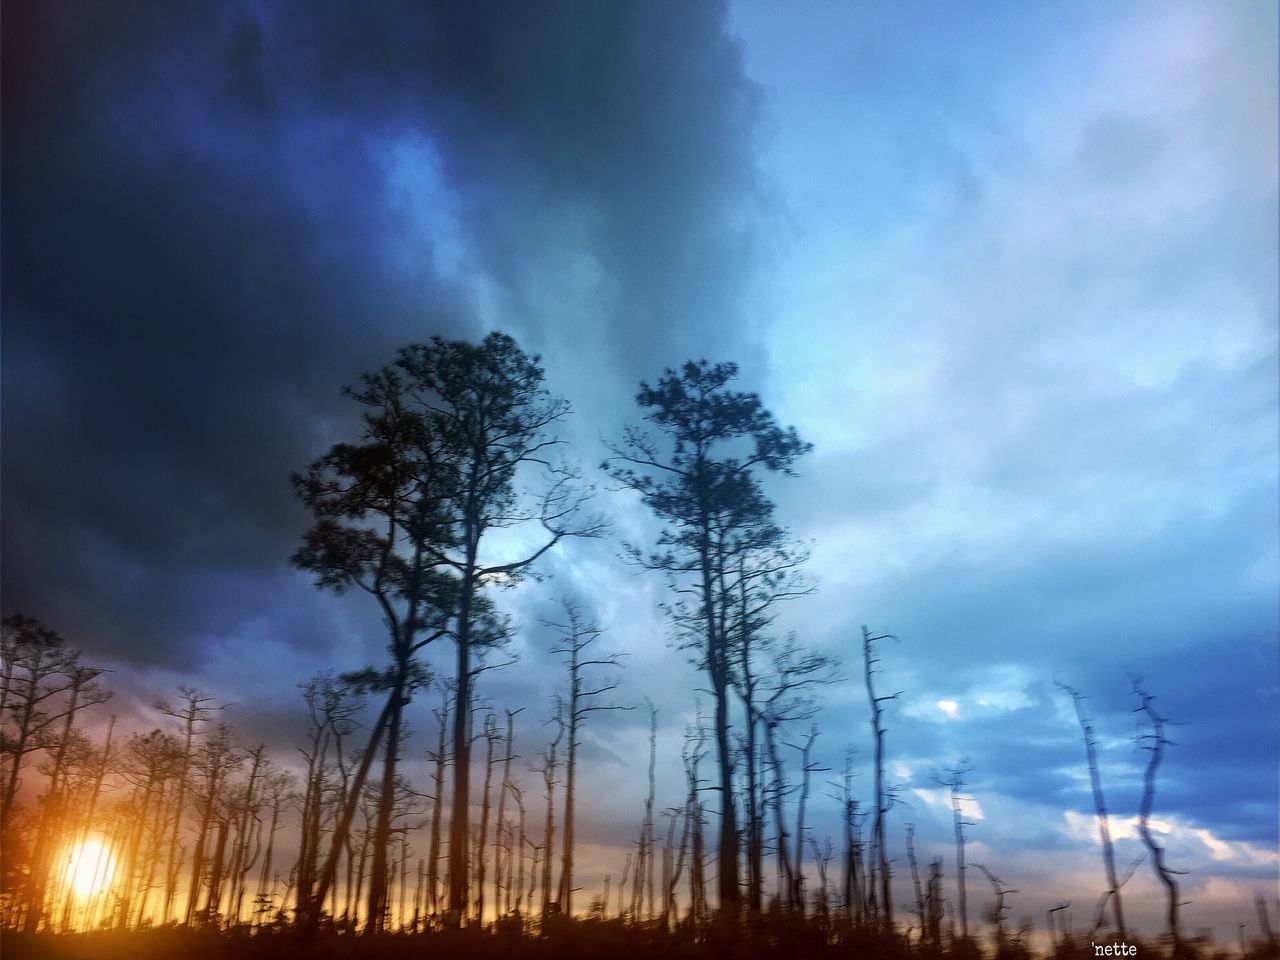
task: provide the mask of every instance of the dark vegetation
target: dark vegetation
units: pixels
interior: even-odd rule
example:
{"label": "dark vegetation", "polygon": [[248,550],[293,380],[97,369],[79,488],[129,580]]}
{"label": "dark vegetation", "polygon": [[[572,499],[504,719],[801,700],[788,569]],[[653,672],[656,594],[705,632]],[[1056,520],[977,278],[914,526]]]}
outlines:
{"label": "dark vegetation", "polygon": [[[565,597],[552,628],[565,677],[541,717],[490,702],[484,675],[514,663],[510,640],[521,627],[500,614],[492,590],[517,586],[558,543],[610,532],[556,434],[570,407],[545,387],[539,361],[496,332],[477,344],[439,340],[410,347],[348,392],[363,411],[362,428],[292,478],[312,520],[291,560],[324,590],[376,607],[386,631],[384,658],[299,684],[310,731],[293,756],[273,756],[226,725],[220,704],[193,686],[154,706],[155,730],[126,733],[100,715],[111,694],[80,651],[43,623],[15,613],[4,621],[0,683],[3,867],[0,913],[6,957],[407,956],[429,949],[450,957],[725,956],[1029,957],[1033,942],[997,864],[966,861],[968,760],[954,760],[936,775],[954,810],[955,863],[917,861],[914,827],[897,816],[896,787],[887,781],[895,699],[882,683],[882,635],[866,629],[847,646],[872,719],[835,782],[815,759],[821,689],[850,682],[834,658],[774,628],[781,608],[813,592],[804,570],[808,552],[779,521],[763,479],[789,476],[810,448],[793,428],[780,426],[755,394],[734,390],[735,366],[691,361],[640,387],[636,400],[647,426],[624,428],[601,466],[661,523],[655,543],[624,545],[624,560],[664,580],[670,633],[701,673],[682,752],[683,796],[657,797],[658,712],[648,703],[648,794],[638,798],[635,841],[620,872],[590,892],[575,883],[582,736],[602,712],[638,709],[644,693],[623,683],[623,655],[607,647],[608,626],[592,619],[588,598]],[[1088,939],[1104,934],[1136,942],[1122,912],[1126,871],[1115,860],[1092,720],[1082,693],[1063,684],[1078,714],[1102,844],[1104,888],[1085,930],[1071,930],[1067,903],[1048,912],[1041,950],[1066,959],[1089,956]],[[1167,932],[1139,952],[1212,957],[1212,945],[1184,933],[1177,871],[1149,829],[1170,724],[1138,678],[1133,684],[1148,757],[1138,821],[1149,863],[1168,895]],[[841,837],[817,837],[808,821],[817,788],[829,783],[840,792]],[[1235,951],[1249,958],[1277,955],[1267,905],[1258,899],[1260,938]],[[401,770],[409,750],[428,759],[426,782],[410,783]],[[853,773],[855,751],[871,759],[872,783],[860,797]],[[453,655],[449,675],[434,674],[425,656],[443,647]],[[516,556],[493,545],[513,529],[529,547]]]}

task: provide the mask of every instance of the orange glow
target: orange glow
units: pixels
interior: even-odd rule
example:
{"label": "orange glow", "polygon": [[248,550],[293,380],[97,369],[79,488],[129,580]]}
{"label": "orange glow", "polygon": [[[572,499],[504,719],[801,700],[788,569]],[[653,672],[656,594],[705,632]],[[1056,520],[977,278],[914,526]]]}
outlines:
{"label": "orange glow", "polygon": [[114,857],[99,839],[90,837],[68,852],[63,875],[63,883],[77,898],[88,899],[104,892],[110,884],[115,868]]}

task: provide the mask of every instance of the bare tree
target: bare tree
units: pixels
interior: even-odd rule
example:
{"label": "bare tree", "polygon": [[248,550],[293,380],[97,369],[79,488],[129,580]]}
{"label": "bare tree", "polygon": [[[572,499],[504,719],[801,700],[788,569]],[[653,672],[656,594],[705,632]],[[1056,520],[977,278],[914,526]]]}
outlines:
{"label": "bare tree", "polygon": [[638,919],[644,907],[644,897],[647,881],[650,901],[649,908],[650,914],[654,913],[653,892],[653,868],[654,828],[653,813],[655,798],[655,778],[657,711],[650,700],[646,698],[650,716],[648,783],[649,787],[644,806],[637,842],[637,850],[634,861],[634,878],[632,886],[632,916]]}
{"label": "bare tree", "polygon": [[[705,862],[703,837],[704,817],[700,794],[702,783],[698,771],[701,760],[706,756],[706,732],[700,707],[695,703],[696,724],[687,730],[682,752],[688,789],[684,814],[688,830],[690,846],[689,863],[690,895],[689,915],[695,923],[701,922],[706,916]],[[624,869],[622,882],[625,886],[627,873]],[[674,909],[674,885],[672,909]]]}
{"label": "bare tree", "polygon": [[[482,734],[486,744],[483,782],[481,792],[482,813],[478,831],[475,857],[476,888],[474,906],[476,923],[483,923],[483,917],[485,894],[484,890],[487,870],[487,853],[488,831],[491,810],[490,797],[493,769],[495,762],[495,744],[503,739],[498,727],[496,717],[491,713],[485,716]],[[495,914],[497,908],[495,895]]]}
{"label": "bare tree", "polygon": [[514,757],[514,719],[524,708],[505,710],[506,718],[505,752],[502,760],[503,770],[496,815],[497,828],[495,832],[494,869],[494,902],[496,914],[501,914],[503,906],[501,896],[504,886],[503,874],[505,853],[505,865],[508,875],[505,881],[507,900],[506,908],[509,913],[511,906],[512,879],[510,875],[513,855],[516,849],[512,836],[511,824],[505,819],[506,798],[512,787],[511,764]]}
{"label": "bare tree", "polygon": [[747,909],[759,913],[763,904],[763,874],[765,815],[764,752],[760,745],[762,700],[768,696],[768,685],[759,674],[766,671],[779,643],[765,632],[774,618],[777,603],[811,594],[814,588],[799,571],[809,552],[789,540],[785,532],[769,522],[749,531],[749,535],[739,537],[732,547],[733,564],[719,572],[726,621],[725,634],[733,645],[732,678],[748,716],[741,745],[745,778],[744,807],[746,833]]}
{"label": "bare tree", "polygon": [[1178,883],[1175,878],[1181,871],[1172,870],[1165,862],[1165,850],[1157,844],[1150,829],[1149,821],[1155,798],[1157,773],[1163,759],[1165,746],[1177,745],[1165,736],[1165,727],[1169,721],[1155,710],[1153,696],[1146,691],[1141,676],[1134,676],[1132,682],[1134,695],[1139,698],[1139,705],[1134,711],[1145,714],[1151,730],[1138,736],[1138,744],[1150,754],[1144,774],[1144,785],[1138,820],[1139,833],[1151,857],[1154,870],[1167,895],[1167,918],[1174,957],[1180,957],[1185,953],[1180,929],[1179,914],[1180,907]]}
{"label": "bare tree", "polygon": [[550,721],[556,725],[556,735],[541,754],[541,765],[533,768],[543,776],[546,811],[542,846],[542,890],[541,915],[544,921],[551,912],[553,900],[551,887],[552,861],[554,854],[555,823],[554,810],[554,790],[558,765],[557,753],[565,732],[564,704],[557,696],[555,703],[555,712]]}
{"label": "bare tree", "polygon": [[[814,686],[834,682],[836,662],[826,654],[803,652],[792,634],[771,649],[771,670],[762,675],[757,720],[763,732],[765,752],[771,777],[767,797],[762,798],[762,807],[772,808],[775,831],[775,849],[781,885],[790,899],[796,888],[795,860],[801,859],[797,848],[794,860],[784,810],[786,796],[791,789],[787,784],[779,749],[780,739],[785,725],[812,718],[817,708],[813,693]],[[788,902],[793,908],[800,905]]]}
{"label": "bare tree", "polygon": [[861,831],[863,815],[859,814],[858,803],[853,790],[854,764],[854,750],[851,746],[845,752],[845,760],[840,788],[840,798],[842,813],[842,826],[844,834],[843,893],[845,908],[851,921],[862,923],[864,909],[862,847]]}
{"label": "bare tree", "polygon": [[572,915],[572,906],[575,830],[575,791],[578,748],[581,728],[590,714],[594,712],[631,709],[627,706],[597,701],[601,697],[614,691],[621,685],[616,676],[605,678],[588,686],[584,671],[595,668],[620,668],[621,654],[593,655],[590,648],[604,631],[598,624],[585,618],[580,603],[568,597],[560,599],[564,622],[546,621],[547,625],[559,631],[561,643],[551,651],[562,656],[569,670],[569,692],[566,704],[567,741],[566,746],[561,868],[558,889],[559,908],[567,915]]}
{"label": "bare tree", "polygon": [[813,745],[819,733],[816,724],[811,730],[803,746],[792,744],[787,744],[801,753],[801,787],[797,813],[796,828],[795,863],[791,879],[793,885],[790,894],[790,901],[793,908],[803,912],[805,907],[805,896],[804,847],[806,840],[805,814],[810,788],[810,776],[816,772],[824,772],[828,769],[812,762],[810,758]]}
{"label": "bare tree", "polygon": [[47,746],[47,736],[67,713],[64,697],[74,686],[80,652],[69,647],[63,637],[37,620],[16,614],[4,618],[0,628],[0,748],[9,761],[0,790],[0,830],[7,829],[21,779],[21,769],[28,755]]}
{"label": "bare tree", "polygon": [[962,794],[968,774],[974,769],[966,756],[946,770],[943,776],[934,778],[938,784],[948,788],[953,817],[953,827],[956,850],[956,875],[958,908],[960,916],[962,937],[969,938],[966,886],[965,828],[974,824],[963,814],[963,803],[972,799]]}
{"label": "bare tree", "polygon": [[942,946],[941,923],[943,908],[942,885],[942,857],[931,860],[925,896],[926,909],[925,942],[936,950],[940,950]]}
{"label": "bare tree", "polygon": [[1097,742],[1095,738],[1091,721],[1084,712],[1084,697],[1078,690],[1058,680],[1057,685],[1071,696],[1081,730],[1085,748],[1107,880],[1109,885],[1103,899],[1104,904],[1109,899],[1112,905],[1116,928],[1120,936],[1124,937],[1126,933],[1120,892],[1122,884],[1117,874],[1107,806],[1104,797],[1096,751]]}
{"label": "bare tree", "polygon": [[906,849],[911,876],[915,901],[915,908],[920,931],[921,942],[925,941],[927,926],[925,892],[921,882],[914,845],[915,823],[907,823],[906,828]]}
{"label": "bare tree", "polygon": [[450,679],[437,683],[441,694],[441,706],[432,712],[438,724],[438,737],[437,748],[427,755],[433,765],[433,800],[429,846],[426,869],[427,896],[432,914],[439,915],[439,867],[441,856],[441,835],[445,771],[450,759],[447,752],[447,734],[455,684]]}
{"label": "bare tree", "polygon": [[878,865],[881,888],[881,906],[885,928],[891,931],[893,924],[893,908],[891,890],[891,876],[885,838],[885,820],[892,800],[884,785],[884,737],[886,732],[882,724],[882,704],[897,699],[901,692],[886,696],[877,694],[874,687],[873,675],[879,671],[874,667],[880,661],[875,651],[875,644],[886,639],[893,639],[892,635],[873,636],[864,625],[862,629],[865,682],[871,709],[874,750],[875,802],[873,829],[873,836]]}
{"label": "bare tree", "polygon": [[180,767],[178,773],[178,792],[174,802],[174,817],[168,845],[163,906],[161,912],[162,922],[167,923],[171,917],[176,897],[181,862],[179,848],[179,838],[186,802],[193,747],[197,725],[207,723],[218,707],[209,706],[214,700],[195,688],[184,684],[179,686],[179,705],[174,705],[162,700],[156,702],[153,707],[163,714],[181,721],[183,743]]}
{"label": "bare tree", "polygon": [[74,724],[78,712],[109,700],[113,694],[100,688],[96,680],[104,671],[97,668],[78,666],[78,653],[75,664],[68,666],[66,698],[61,711],[61,732],[56,736],[50,736],[47,748],[51,754],[48,768],[49,784],[41,803],[42,810],[31,860],[31,889],[25,930],[30,934],[36,931],[43,916],[46,886],[50,869],[50,853],[55,833],[65,828],[64,815],[65,786],[64,782],[71,750],[78,737]]}
{"label": "bare tree", "polygon": [[[214,733],[200,744],[194,764],[199,780],[196,787],[196,799],[200,807],[200,814],[197,838],[193,859],[185,922],[189,926],[198,919],[208,924],[216,920],[216,909],[226,824],[220,808],[226,791],[226,781],[244,758],[232,729],[227,724],[220,724]],[[217,838],[212,854],[207,847],[207,841],[216,824]],[[204,910],[199,907],[202,890],[206,891]]]}
{"label": "bare tree", "polygon": [[992,886],[995,899],[988,913],[988,918],[995,928],[996,948],[998,954],[1004,948],[1007,934],[1005,924],[1005,914],[1008,908],[1005,902],[1005,897],[1021,892],[1011,888],[1002,880],[993,874],[982,864],[976,863],[972,864],[985,875]]}
{"label": "bare tree", "polygon": [[275,840],[285,802],[293,793],[297,778],[292,772],[285,770],[274,770],[267,775],[263,791],[264,798],[271,811],[270,825],[266,830],[267,839],[262,869],[259,879],[254,914],[256,920],[269,917],[275,904],[274,893],[276,881],[272,871]]}

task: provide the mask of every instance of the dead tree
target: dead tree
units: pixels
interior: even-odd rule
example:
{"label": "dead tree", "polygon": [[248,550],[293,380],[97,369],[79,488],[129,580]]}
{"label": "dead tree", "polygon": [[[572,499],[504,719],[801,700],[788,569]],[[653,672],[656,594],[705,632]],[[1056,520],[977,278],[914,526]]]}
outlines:
{"label": "dead tree", "polygon": [[914,845],[915,823],[907,823],[906,828],[906,849],[913,887],[915,902],[916,913],[920,931],[921,942],[925,941],[927,928],[926,905],[925,889],[922,887]]}
{"label": "dead tree", "polygon": [[225,788],[225,780],[243,759],[230,726],[221,723],[215,733],[201,744],[196,755],[195,768],[201,779],[197,786],[197,800],[200,806],[199,824],[190,880],[190,890],[186,907],[185,925],[190,926],[199,918],[207,922],[213,920],[213,910],[207,905],[201,917],[199,910],[199,902],[206,871],[215,860],[208,855],[206,844],[216,821],[220,823],[218,806]]}
{"label": "dead tree", "polygon": [[844,857],[842,874],[845,911],[852,923],[861,924],[863,917],[861,818],[858,811],[858,803],[853,791],[854,749],[849,747],[845,752],[845,761],[842,778],[840,799],[842,812],[842,825],[844,836]]}
{"label": "dead tree", "polygon": [[650,723],[648,779],[649,788],[644,807],[637,843],[637,850],[634,867],[635,874],[632,889],[632,914],[637,920],[644,907],[644,897],[647,881],[650,913],[654,912],[653,872],[652,855],[654,840],[653,810],[655,799],[655,777],[657,712],[651,701],[646,698],[650,716]]}
{"label": "dead tree", "polygon": [[815,914],[824,921],[829,918],[829,865],[834,856],[834,845],[829,837],[821,847],[811,836],[810,842],[819,872],[819,888],[815,897]]}
{"label": "dead tree", "polygon": [[261,852],[260,819],[259,815],[261,780],[269,770],[265,743],[246,751],[246,758],[251,762],[247,780],[239,791],[231,796],[232,825],[235,833],[228,875],[229,882],[227,892],[229,901],[226,912],[232,923],[239,923],[248,874]]}
{"label": "dead tree", "polygon": [[[774,646],[771,652],[772,668],[762,680],[762,690],[756,718],[762,729],[770,779],[767,798],[761,806],[771,808],[775,830],[775,850],[780,887],[790,899],[796,886],[796,871],[784,810],[786,796],[793,789],[788,786],[778,747],[784,724],[810,719],[817,710],[811,687],[835,681],[836,661],[825,654],[807,653],[800,648],[794,635],[788,635],[785,641]],[[797,843],[795,860],[802,859]]]}
{"label": "dead tree", "polygon": [[584,671],[590,668],[617,668],[621,666],[620,654],[612,654],[596,657],[591,654],[590,647],[605,631],[597,624],[584,618],[581,604],[565,596],[560,602],[565,622],[546,621],[547,625],[559,631],[562,643],[551,651],[561,655],[569,669],[569,691],[566,707],[567,739],[566,748],[561,866],[558,893],[561,912],[572,916],[577,754],[580,729],[592,712],[631,709],[621,705],[597,702],[597,698],[616,690],[621,683],[616,677],[608,678],[588,687]]}
{"label": "dead tree", "polygon": [[873,823],[873,840],[880,874],[882,916],[886,930],[893,930],[893,908],[891,890],[891,877],[885,839],[885,820],[892,800],[884,785],[884,738],[886,731],[881,722],[883,710],[882,704],[897,699],[901,692],[886,696],[876,694],[873,677],[876,672],[875,665],[881,661],[875,654],[875,643],[887,639],[896,639],[889,635],[873,636],[864,625],[862,631],[865,681],[872,715],[871,722],[874,737],[875,815]]}
{"label": "dead tree", "polygon": [[515,889],[514,910],[516,914],[523,914],[525,899],[525,849],[532,846],[526,831],[527,821],[522,788],[514,782],[509,786],[518,811],[518,824],[515,850],[513,854],[515,871],[514,884]]}
{"label": "dead tree", "polygon": [[[706,917],[705,866],[703,836],[704,819],[700,793],[702,783],[698,771],[701,760],[707,755],[706,745],[706,733],[699,705],[695,705],[696,725],[687,729],[682,753],[688,789],[684,811],[685,833],[690,844],[689,862],[690,894],[689,916],[697,924]],[[674,880],[671,889],[671,910],[675,907]],[[684,856],[684,839],[682,839],[681,860]],[[625,886],[626,876],[625,870],[621,881]]]}
{"label": "dead tree", "polygon": [[776,616],[774,608],[779,602],[812,594],[814,587],[799,570],[808,558],[808,550],[788,539],[785,532],[771,523],[753,530],[735,541],[729,555],[734,561],[727,570],[722,566],[719,573],[725,622],[724,632],[733,645],[733,683],[742,700],[748,720],[741,742],[745,780],[744,805],[748,911],[759,912],[763,905],[763,870],[766,809],[760,722],[761,706],[770,686],[759,674],[768,672],[768,663],[762,668],[758,661],[771,656],[778,649],[778,641],[766,632]]}
{"label": "dead tree", "polygon": [[[511,859],[515,846],[512,840],[511,824],[505,819],[506,797],[511,788],[511,764],[514,757],[514,718],[525,708],[505,709],[506,719],[505,751],[502,760],[503,773],[500,785],[496,817],[493,891],[495,916],[503,911],[501,896],[504,888],[507,894],[506,910],[510,912],[512,883],[510,878]],[[503,879],[504,865],[508,874],[505,884]],[[505,833],[506,844],[502,840]],[[506,856],[505,863],[503,857],[504,851]]]}
{"label": "dead tree", "polygon": [[931,860],[925,896],[926,916],[924,937],[926,943],[939,951],[942,945],[941,924],[943,909],[942,884],[942,857]]}
{"label": "dead tree", "polygon": [[552,722],[556,725],[556,734],[542,754],[542,766],[533,768],[543,776],[546,811],[542,846],[542,889],[541,916],[545,922],[552,909],[552,897],[551,880],[555,838],[554,793],[558,764],[557,751],[565,733],[564,704],[558,697]]}
{"label": "dead tree", "polygon": [[1058,680],[1058,686],[1071,696],[1083,737],[1102,849],[1104,864],[1109,888],[1104,895],[1104,901],[1110,898],[1117,931],[1122,938],[1126,935],[1120,889],[1122,885],[1117,875],[1113,845],[1110,831],[1109,816],[1103,792],[1096,752],[1097,741],[1094,736],[1092,725],[1084,710],[1084,697],[1078,690]]}
{"label": "dead tree", "polygon": [[966,886],[965,837],[965,828],[974,824],[963,815],[963,803],[972,799],[961,794],[966,784],[967,775],[972,771],[972,765],[967,757],[961,759],[956,765],[947,769],[943,777],[934,776],[935,782],[948,788],[953,816],[953,826],[956,849],[956,875],[958,907],[961,925],[961,935],[964,939],[969,937]]}
{"label": "dead tree", "polygon": [[[1070,932],[1065,922],[1055,922],[1055,915],[1069,909],[1071,901],[1066,901],[1046,910],[1046,921],[1050,942],[1056,951],[1068,937]],[[1061,925],[1061,937],[1057,928]]]}
{"label": "dead tree", "polygon": [[433,765],[433,785],[434,793],[427,864],[427,894],[432,915],[439,915],[439,873],[445,769],[449,762],[447,750],[447,736],[454,684],[447,679],[438,684],[442,697],[441,706],[433,711],[438,727],[438,738],[436,750],[427,755]]}
{"label": "dead tree", "polygon": [[813,726],[803,746],[787,744],[801,753],[801,789],[797,812],[796,831],[796,856],[792,878],[792,889],[790,893],[790,901],[793,908],[803,913],[805,909],[805,898],[804,847],[806,840],[805,814],[810,787],[811,775],[816,772],[824,772],[829,769],[810,762],[811,751],[819,732],[817,727]]}
{"label": "dead tree", "polygon": [[206,723],[218,707],[208,706],[214,701],[193,686],[179,685],[180,707],[162,700],[155,703],[154,708],[163,714],[181,721],[183,744],[181,761],[178,776],[178,792],[174,802],[174,816],[168,846],[163,907],[161,913],[161,923],[167,923],[171,917],[176,897],[181,861],[179,853],[179,840],[181,824],[186,807],[189,775],[191,767],[193,746],[197,725]]}
{"label": "dead tree", "polygon": [[1260,892],[1255,898],[1255,906],[1259,921],[1260,929],[1264,942],[1273,945],[1276,943],[1277,939],[1272,929],[1267,906],[1265,899]]}
{"label": "dead tree", "polygon": [[[166,783],[175,775],[177,768],[177,745],[175,739],[155,730],[146,735],[134,734],[128,742],[123,773],[126,780],[135,787],[132,803],[133,815],[120,863],[122,879],[119,906],[114,925],[121,930],[127,928],[137,907],[140,887],[145,892],[144,841],[148,834],[155,832],[159,819],[159,804]],[[152,813],[152,799],[156,800],[157,814]]]}
{"label": "dead tree", "polygon": [[1179,957],[1184,953],[1179,920],[1179,889],[1175,876],[1186,871],[1172,870],[1165,862],[1165,849],[1157,844],[1150,830],[1149,821],[1155,798],[1156,776],[1164,754],[1164,747],[1176,744],[1165,736],[1165,726],[1169,721],[1157,712],[1154,706],[1154,697],[1144,689],[1142,677],[1133,677],[1133,693],[1139,698],[1139,705],[1134,711],[1144,713],[1150,725],[1150,732],[1139,735],[1137,739],[1140,746],[1149,752],[1149,759],[1144,775],[1144,785],[1138,820],[1139,833],[1151,857],[1154,869],[1167,894],[1167,918],[1174,956]]}
{"label": "dead tree", "polygon": [[7,829],[21,779],[19,774],[28,755],[45,747],[47,735],[65,715],[65,708],[60,708],[63,697],[71,688],[81,652],[70,648],[63,637],[37,620],[20,615],[5,617],[0,628],[0,721],[4,726],[0,747],[9,760],[9,767],[0,786],[0,829]]}
{"label": "dead tree", "polygon": [[1020,892],[1007,886],[1002,880],[991,873],[984,865],[976,863],[972,864],[983,873],[991,884],[996,898],[988,914],[989,919],[995,927],[996,947],[998,953],[1004,946],[1006,941],[1005,914],[1008,908],[1005,902],[1006,896]]}
{"label": "dead tree", "polygon": [[[484,921],[483,917],[485,894],[484,890],[487,868],[487,844],[491,805],[490,800],[493,766],[495,762],[494,750],[496,742],[501,739],[495,716],[491,713],[485,716],[483,736],[486,744],[484,775],[481,792],[482,809],[476,846],[475,861],[476,888],[474,900],[475,920],[482,925]],[[497,910],[495,893],[495,915]]]}
{"label": "dead tree", "polygon": [[276,770],[268,775],[264,788],[264,797],[271,810],[270,826],[266,830],[267,841],[262,868],[258,883],[258,892],[255,902],[255,918],[270,916],[274,905],[274,890],[276,882],[272,872],[275,838],[280,822],[281,812],[287,798],[292,794],[296,781],[295,774],[285,770]]}
{"label": "dead tree", "polygon": [[72,744],[79,735],[74,728],[77,713],[89,707],[106,702],[113,694],[100,688],[95,681],[104,671],[100,669],[75,665],[69,668],[66,701],[63,706],[61,732],[47,745],[50,752],[49,785],[42,802],[42,809],[31,861],[32,887],[25,927],[28,933],[36,932],[43,915],[46,886],[50,869],[49,863],[55,832],[65,828],[64,815],[65,786],[63,782]]}
{"label": "dead tree", "polygon": [[[318,909],[322,898],[312,896],[318,878],[322,825],[325,818],[326,794],[331,794],[329,759],[331,749],[338,754],[338,771],[344,782],[337,792],[338,808],[347,809],[349,796],[348,774],[342,761],[341,744],[354,728],[354,716],[364,707],[365,699],[349,685],[342,682],[331,672],[322,672],[300,685],[309,720],[309,737],[307,746],[299,750],[306,762],[302,800],[298,858],[296,872],[296,912],[304,918],[313,906]],[[335,850],[348,854],[348,875],[351,868],[351,846],[345,833]],[[350,876],[347,876],[347,891],[351,890]]]}
{"label": "dead tree", "polygon": [[[675,909],[676,888],[683,870],[687,852],[689,829],[689,818],[686,814],[687,810],[676,807],[665,811],[668,821],[667,835],[663,853],[662,878],[662,908],[661,917],[664,930],[669,928],[671,917]],[[682,824],[681,835],[677,858],[675,840],[675,835],[678,824]]]}

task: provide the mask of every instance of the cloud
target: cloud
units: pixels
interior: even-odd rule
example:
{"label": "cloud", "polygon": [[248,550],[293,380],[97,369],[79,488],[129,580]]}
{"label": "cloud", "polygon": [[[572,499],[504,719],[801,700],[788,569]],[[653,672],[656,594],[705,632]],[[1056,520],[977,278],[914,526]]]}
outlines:
{"label": "cloud", "polygon": [[[140,3],[98,12],[50,5],[5,14],[25,48],[6,42],[5,382],[4,429],[7,445],[27,455],[5,459],[5,602],[55,616],[56,626],[108,655],[193,668],[219,652],[202,638],[249,628],[245,591],[218,585],[280,575],[306,519],[290,495],[286,477],[354,427],[354,411],[338,391],[362,371],[389,362],[399,344],[433,335],[470,336],[496,324],[545,354],[551,385],[597,415],[567,427],[592,447],[627,417],[634,384],[693,354],[741,353],[734,325],[751,265],[755,173],[750,159],[755,97],[712,5],[643,18],[636,8],[516,10],[383,9],[376,17],[336,4],[239,5],[158,11]],[[273,627],[295,647],[337,644],[289,611],[277,608]]]}
{"label": "cloud", "polygon": [[[867,800],[869,726],[855,639],[862,622],[901,636],[883,651],[892,777],[908,785],[890,828],[921,812],[920,849],[949,853],[950,798],[927,786],[932,768],[971,757],[975,850],[1025,890],[1099,883],[1089,827],[1089,787],[1076,719],[1051,682],[1059,673],[1088,693],[1118,832],[1129,846],[1142,766],[1126,673],[1141,671],[1178,728],[1160,775],[1157,814],[1210,904],[1265,868],[1276,834],[1277,453],[1274,10],[1165,5],[1082,11],[927,14],[894,4],[785,14],[765,5],[549,4],[534,7],[311,4],[4,8],[3,569],[6,607],[42,617],[118,672],[122,714],[154,725],[147,703],[185,678],[204,677],[243,729],[289,750],[297,731],[296,683],[318,668],[353,668],[381,656],[383,629],[374,610],[318,592],[286,563],[307,520],[290,495],[287,474],[354,430],[354,411],[338,390],[407,341],[507,329],[544,358],[549,385],[577,407],[564,432],[585,462],[635,414],[636,383],[690,357],[740,360],[746,386],[817,446],[796,477],[769,483],[782,520],[813,545],[819,592],[783,613],[778,628],[843,657],[846,682],[827,689],[815,761],[836,770],[856,745],[855,790]],[[594,717],[584,748],[583,794],[601,798],[581,832],[598,881],[631,833],[647,785],[634,760],[648,753],[647,695],[660,713],[659,804],[684,796],[678,758],[700,681],[657,609],[666,587],[619,564],[614,541],[549,554],[545,580],[497,596],[520,625],[520,667],[483,677],[493,705],[524,706],[520,749],[536,754],[550,694],[565,681],[540,622],[560,592],[583,594],[626,659],[621,697],[636,710]],[[627,494],[601,490],[622,538],[649,543],[656,526]],[[813,836],[840,835],[839,808],[814,794]],[[429,730],[429,702],[421,697],[412,720]],[[447,675],[447,649],[428,658]]]}

